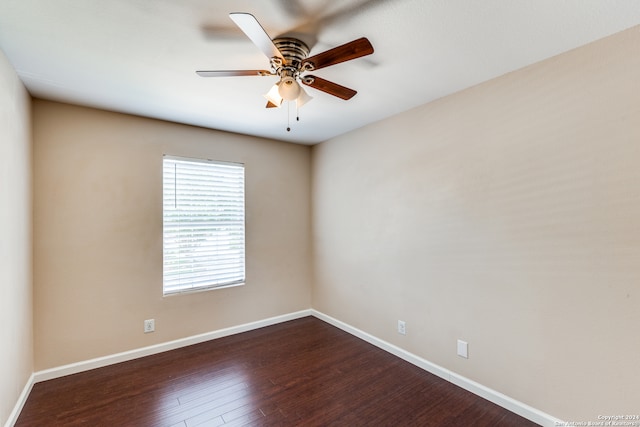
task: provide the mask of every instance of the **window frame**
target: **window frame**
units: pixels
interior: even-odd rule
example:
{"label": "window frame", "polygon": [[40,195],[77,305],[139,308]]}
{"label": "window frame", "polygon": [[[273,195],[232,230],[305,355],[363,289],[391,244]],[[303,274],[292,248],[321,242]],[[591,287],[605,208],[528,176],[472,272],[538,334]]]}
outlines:
{"label": "window frame", "polygon": [[[162,269],[162,288],[163,296],[171,296],[239,286],[243,286],[246,282],[246,202],[245,179],[245,167],[244,163],[198,158],[194,158],[164,154],[162,161],[162,251],[163,256]],[[171,210],[167,210],[167,193],[173,191],[174,195],[173,200],[175,204],[179,201],[178,192],[178,179],[177,169],[175,169],[173,187],[168,189],[166,177],[166,168],[168,161],[175,165],[182,163],[191,166],[204,165],[221,166],[220,170],[215,172],[213,167],[209,172],[213,174],[218,172],[217,179],[225,175],[219,171],[227,167],[242,169],[234,172],[240,175],[235,185],[236,197],[233,202],[241,202],[240,206],[241,220],[239,225],[237,211],[228,224],[234,224],[231,228],[234,234],[241,230],[241,238],[235,237],[224,240],[231,246],[232,240],[236,246],[241,241],[241,248],[234,251],[239,251],[238,262],[239,267],[234,270],[238,274],[237,278],[228,281],[212,280],[207,283],[197,283],[193,280],[182,283],[171,285],[166,277],[172,273],[176,274],[177,269],[168,269],[169,252],[167,219]],[[172,243],[177,246],[178,259],[173,256],[173,262],[180,262],[181,252],[185,247],[187,252],[192,252],[194,247],[200,247],[200,245],[184,246],[184,236],[182,243],[178,233],[169,233],[179,240]],[[216,235],[203,231],[200,237],[207,239],[218,236],[222,228],[228,227],[215,228]],[[216,197],[222,198],[222,188],[227,189],[228,187],[218,185],[212,193]],[[211,275],[215,275],[215,270],[220,270],[220,268],[210,267],[218,261],[207,261],[208,272],[214,271]],[[221,219],[213,214],[205,218],[209,222],[217,221]],[[195,259],[194,255],[181,258],[193,263]],[[187,219],[198,215],[191,212]],[[210,180],[203,180],[210,183],[215,178],[209,176]],[[223,205],[217,204],[218,209]],[[204,212],[199,209],[198,214]],[[210,211],[207,205],[206,211]],[[197,218],[202,221],[202,217]],[[238,199],[237,194],[241,195]]]}

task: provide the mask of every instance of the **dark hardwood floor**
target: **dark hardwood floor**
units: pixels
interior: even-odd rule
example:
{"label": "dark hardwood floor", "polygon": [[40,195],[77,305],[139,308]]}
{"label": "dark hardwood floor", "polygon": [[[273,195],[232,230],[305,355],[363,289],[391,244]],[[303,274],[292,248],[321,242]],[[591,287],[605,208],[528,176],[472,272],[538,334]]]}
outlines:
{"label": "dark hardwood floor", "polygon": [[15,426],[165,426],[169,427],[214,426],[475,426],[535,426],[535,424],[445,381],[316,318],[308,317],[163,353],[35,384]]}

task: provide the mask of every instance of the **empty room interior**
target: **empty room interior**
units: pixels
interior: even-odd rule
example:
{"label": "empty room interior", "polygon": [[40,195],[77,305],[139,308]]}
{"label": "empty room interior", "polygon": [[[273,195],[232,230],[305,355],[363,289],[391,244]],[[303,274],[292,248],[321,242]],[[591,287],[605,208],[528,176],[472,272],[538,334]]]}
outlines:
{"label": "empty room interior", "polygon": [[[0,342],[0,425],[14,426],[31,393],[40,383],[208,341],[313,317],[539,425],[640,425],[640,31],[640,7],[635,0],[500,1],[382,0],[215,1],[153,2],[144,0],[103,2],[0,0]],[[243,276],[231,286],[210,286],[200,292],[166,287],[166,186],[162,167],[168,157],[243,167]],[[282,90],[289,79],[297,94],[290,100]],[[273,86],[281,96],[276,102],[262,96]]]}

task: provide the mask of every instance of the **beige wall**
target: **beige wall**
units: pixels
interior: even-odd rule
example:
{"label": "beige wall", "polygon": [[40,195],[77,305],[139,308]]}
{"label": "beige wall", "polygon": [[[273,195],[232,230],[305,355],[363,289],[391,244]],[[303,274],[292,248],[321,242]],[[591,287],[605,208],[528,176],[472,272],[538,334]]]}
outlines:
{"label": "beige wall", "polygon": [[[638,413],[640,374],[640,57],[640,27],[635,28],[316,146],[313,151],[313,227],[315,283],[313,289],[313,307],[409,351],[561,419],[595,421],[598,415]],[[456,339],[469,341],[469,360],[456,357]],[[397,319],[407,321],[407,336],[395,333]]]}
{"label": "beige wall", "polygon": [[32,220],[31,209],[32,196],[31,185],[31,168],[30,97],[1,50],[0,52],[0,320],[0,340],[2,347],[0,354],[0,425],[4,425],[15,405],[33,370],[32,310],[31,235]]}
{"label": "beige wall", "polygon": [[[310,308],[310,147],[264,140],[79,107],[38,100],[34,102],[34,245],[35,369],[40,370],[138,348]],[[162,157],[164,153],[179,156],[242,162],[246,167],[247,282],[245,286],[170,297],[162,297]],[[143,335],[143,319],[155,318],[156,332]]]}

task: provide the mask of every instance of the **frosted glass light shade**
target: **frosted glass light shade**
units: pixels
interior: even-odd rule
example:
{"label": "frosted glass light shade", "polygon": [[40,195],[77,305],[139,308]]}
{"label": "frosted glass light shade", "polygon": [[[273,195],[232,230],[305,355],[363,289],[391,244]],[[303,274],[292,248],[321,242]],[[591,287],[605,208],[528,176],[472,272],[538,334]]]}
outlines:
{"label": "frosted glass light shade", "polygon": [[297,99],[299,95],[301,89],[299,85],[295,79],[291,77],[283,77],[280,82],[278,92],[281,97],[285,100],[289,101],[293,101]]}
{"label": "frosted glass light shade", "polygon": [[263,96],[270,102],[276,106],[280,106],[283,100],[283,97],[279,95],[279,90],[278,83],[276,83],[269,91],[268,93]]}
{"label": "frosted glass light shade", "polygon": [[299,95],[296,100],[297,109],[298,108],[299,108],[306,104],[308,102],[312,100],[314,98],[307,94],[307,93],[301,86],[300,88]]}

